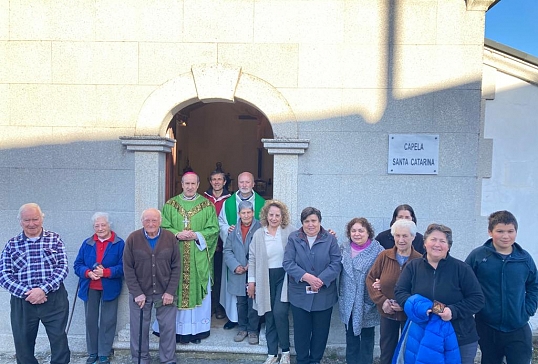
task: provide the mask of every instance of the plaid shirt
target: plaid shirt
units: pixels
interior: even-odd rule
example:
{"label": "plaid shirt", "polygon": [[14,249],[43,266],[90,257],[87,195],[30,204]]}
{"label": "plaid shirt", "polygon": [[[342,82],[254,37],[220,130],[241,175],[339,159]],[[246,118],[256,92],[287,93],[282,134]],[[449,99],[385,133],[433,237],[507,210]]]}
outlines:
{"label": "plaid shirt", "polygon": [[7,290],[14,296],[21,298],[26,298],[25,293],[34,288],[40,287],[47,294],[52,291],[58,290],[61,284],[68,274],[68,264],[63,241],[58,234],[44,229],[38,241],[33,242],[26,237],[23,232],[8,241],[3,250],[0,259],[0,285]]}

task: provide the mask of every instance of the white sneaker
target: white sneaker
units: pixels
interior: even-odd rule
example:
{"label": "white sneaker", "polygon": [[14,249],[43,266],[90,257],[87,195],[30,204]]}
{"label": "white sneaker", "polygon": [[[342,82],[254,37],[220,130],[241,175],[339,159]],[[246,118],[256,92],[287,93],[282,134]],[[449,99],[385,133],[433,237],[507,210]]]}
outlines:
{"label": "white sneaker", "polygon": [[268,355],[268,356],[266,360],[263,364],[277,364],[279,362],[278,357],[276,357],[272,355]]}
{"label": "white sneaker", "polygon": [[287,352],[283,352],[280,359],[280,364],[290,364],[290,353],[289,351]]}

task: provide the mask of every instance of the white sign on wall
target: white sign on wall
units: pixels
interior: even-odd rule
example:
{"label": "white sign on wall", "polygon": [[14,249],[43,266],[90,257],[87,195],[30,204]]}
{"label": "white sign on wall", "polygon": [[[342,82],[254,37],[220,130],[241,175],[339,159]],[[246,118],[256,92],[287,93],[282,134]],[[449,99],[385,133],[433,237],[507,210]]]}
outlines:
{"label": "white sign on wall", "polygon": [[388,174],[438,174],[439,163],[439,135],[423,134],[389,134]]}

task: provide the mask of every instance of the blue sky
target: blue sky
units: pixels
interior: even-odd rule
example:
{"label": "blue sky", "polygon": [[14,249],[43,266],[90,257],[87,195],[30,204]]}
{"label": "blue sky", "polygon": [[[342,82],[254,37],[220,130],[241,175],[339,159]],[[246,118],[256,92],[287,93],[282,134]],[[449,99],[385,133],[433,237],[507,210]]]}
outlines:
{"label": "blue sky", "polygon": [[502,0],[486,13],[485,37],[511,47],[532,55],[538,58],[538,0]]}

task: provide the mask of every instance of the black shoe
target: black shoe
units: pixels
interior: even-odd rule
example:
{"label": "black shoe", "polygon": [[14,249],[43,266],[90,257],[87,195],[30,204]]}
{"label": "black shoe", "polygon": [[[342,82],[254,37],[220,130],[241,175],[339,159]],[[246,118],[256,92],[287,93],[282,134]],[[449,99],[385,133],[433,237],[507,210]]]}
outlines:
{"label": "black shoe", "polygon": [[191,341],[191,343],[196,344],[200,344],[201,342],[201,340],[199,339],[195,339]]}
{"label": "black shoe", "polygon": [[86,364],[92,364],[96,363],[98,359],[98,355],[96,354],[90,354],[86,361]]}
{"label": "black shoe", "polygon": [[230,321],[228,321],[224,326],[223,328],[226,330],[228,330],[232,329],[238,325],[238,323]]}
{"label": "black shoe", "polygon": [[220,310],[217,309],[215,313],[216,320],[217,319],[222,319],[226,318],[226,315],[224,311]]}

